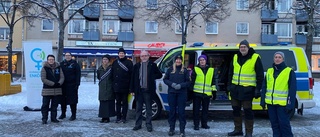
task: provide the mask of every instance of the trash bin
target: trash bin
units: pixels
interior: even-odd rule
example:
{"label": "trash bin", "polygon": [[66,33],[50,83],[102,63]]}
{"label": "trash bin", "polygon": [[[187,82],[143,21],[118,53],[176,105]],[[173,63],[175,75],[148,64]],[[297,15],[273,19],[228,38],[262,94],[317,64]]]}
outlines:
{"label": "trash bin", "polygon": [[11,77],[10,73],[6,72],[0,72],[0,96],[10,94],[11,78]]}

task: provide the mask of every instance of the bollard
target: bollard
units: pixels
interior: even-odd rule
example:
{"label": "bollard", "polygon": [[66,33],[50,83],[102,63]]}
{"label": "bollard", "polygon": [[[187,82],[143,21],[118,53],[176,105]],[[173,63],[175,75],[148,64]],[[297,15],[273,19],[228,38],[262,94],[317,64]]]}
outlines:
{"label": "bollard", "polygon": [[94,84],[96,84],[96,77],[97,73],[96,75],[97,72],[95,68],[94,70]]}

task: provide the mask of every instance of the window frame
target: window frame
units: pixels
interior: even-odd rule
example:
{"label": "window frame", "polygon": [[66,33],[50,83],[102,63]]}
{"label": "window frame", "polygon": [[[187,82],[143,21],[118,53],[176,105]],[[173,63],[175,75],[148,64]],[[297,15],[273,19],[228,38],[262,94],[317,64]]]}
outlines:
{"label": "window frame", "polygon": [[8,11],[12,4],[12,2],[8,0],[4,1],[1,2],[5,2],[4,8],[5,8],[4,10],[3,8],[0,4],[0,13],[4,13],[8,12],[6,13],[10,12]]}
{"label": "window frame", "polygon": [[[42,19],[41,24],[41,31],[50,31],[54,31],[54,20],[48,19]],[[43,25],[45,20],[51,21],[52,27],[52,29],[50,30],[51,29],[46,30],[44,29],[44,25]]]}
{"label": "window frame", "polygon": [[[119,4],[120,6],[119,1],[112,1],[112,3],[107,3],[103,4],[103,10],[118,10]],[[114,7],[113,8],[111,4],[115,4],[113,3],[117,2],[117,4],[115,8]],[[104,2],[108,1],[109,0],[104,0]],[[112,8],[107,8],[110,7]],[[109,4],[110,6],[108,6]],[[114,6],[115,5],[113,5],[113,6]]]}
{"label": "window frame", "polygon": [[[275,23],[276,27],[275,26],[275,31],[279,39],[280,38],[292,38],[292,30],[293,32],[292,25],[293,27],[292,23]],[[287,27],[288,28],[287,35],[288,36],[280,36],[279,33],[278,29],[278,25],[284,25],[282,24],[287,24],[286,28]],[[283,28],[282,26],[281,28]]]}
{"label": "window frame", "polygon": [[[291,13],[292,11],[291,7],[292,5],[292,0],[277,0],[276,5],[276,10],[278,10],[278,13]],[[284,1],[286,2],[286,11],[281,10],[280,7],[282,6],[278,6],[282,4],[281,2]]]}
{"label": "window frame", "polygon": [[237,0],[236,3],[236,9],[239,10],[248,10],[249,8],[249,0]]}
{"label": "window frame", "polygon": [[[159,25],[157,21],[146,21],[145,24],[145,33],[154,34],[158,33],[158,27]],[[153,24],[156,29],[155,28],[155,32],[149,31],[148,30],[148,23],[152,23],[151,22],[155,24]]]}
{"label": "window frame", "polygon": [[[77,1],[69,6],[69,9],[78,9],[83,6],[85,5],[86,1],[87,0],[77,0]],[[83,5],[79,6],[77,5],[79,1],[80,2],[83,1]],[[72,0],[69,0],[69,4],[71,1]]]}
{"label": "window frame", "polygon": [[[120,21],[118,20],[103,20],[103,35],[118,35],[118,34],[120,27]],[[110,25],[108,25],[109,23],[107,22],[112,22],[110,21],[118,23],[116,24],[118,25],[114,26],[115,27],[112,33],[110,33],[106,30],[107,28],[105,27],[108,27],[109,31],[110,30],[108,26]]]}
{"label": "window frame", "polygon": [[[205,34],[218,34],[219,31],[218,30],[219,30],[219,27],[218,27],[219,23],[218,22],[206,22]],[[215,23],[216,24],[216,32],[214,32],[214,30],[212,30],[212,33],[207,31],[208,23]],[[212,24],[212,25],[214,25]],[[214,27],[214,26],[213,27]]]}
{"label": "window frame", "polygon": [[[73,19],[69,21],[68,26],[68,34],[83,34],[83,33],[85,29],[85,23],[86,25],[85,19]],[[75,33],[71,31],[71,29],[74,30],[72,28],[74,27],[73,23],[75,22],[73,21],[82,21],[83,22],[82,29],[82,31],[81,29],[79,33]],[[81,28],[81,25],[80,26]]]}
{"label": "window frame", "polygon": [[[236,25],[236,34],[239,35],[249,35],[249,23],[247,22],[237,22]],[[247,32],[245,33],[238,32],[238,25],[242,25],[240,24],[246,24],[247,28]]]}
{"label": "window frame", "polygon": [[[9,36],[10,30],[8,27],[0,27],[0,41],[4,41],[9,40]],[[3,37],[3,39],[1,38],[1,34],[3,31],[3,35],[7,37]]]}
{"label": "window frame", "polygon": [[[146,0],[146,9],[158,9],[158,0]],[[155,1],[154,5],[152,5],[153,3],[148,4],[148,1]]]}

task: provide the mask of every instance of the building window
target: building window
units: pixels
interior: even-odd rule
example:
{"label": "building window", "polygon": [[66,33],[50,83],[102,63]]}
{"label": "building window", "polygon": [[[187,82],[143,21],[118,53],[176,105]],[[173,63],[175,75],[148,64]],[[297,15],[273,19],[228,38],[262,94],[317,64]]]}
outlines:
{"label": "building window", "polygon": [[277,9],[279,13],[287,13],[291,12],[292,0],[278,0],[277,4],[276,2],[277,6]]}
{"label": "building window", "polygon": [[47,19],[43,19],[42,22],[42,31],[53,31],[54,27],[54,23],[53,20]]}
{"label": "building window", "polygon": [[[176,21],[175,26],[175,33],[178,34],[182,34],[182,30],[181,26],[180,22],[181,24],[181,21],[179,22]],[[185,33],[188,33],[188,29],[186,30],[187,32]],[[186,25],[185,23],[184,25]]]}
{"label": "building window", "polygon": [[0,13],[5,13],[5,10],[7,14],[9,11],[8,11],[11,5],[11,0],[10,1],[8,0],[9,1],[2,0],[1,2],[2,4],[0,6]]}
{"label": "building window", "polygon": [[105,0],[106,5],[105,3],[104,5],[104,9],[107,10],[117,10],[119,6],[119,1],[117,0],[110,0],[112,1],[108,0]]}
{"label": "building window", "polygon": [[248,35],[249,33],[249,23],[245,22],[238,22],[236,25],[236,30],[237,28],[236,33],[236,34],[243,35]]}
{"label": "building window", "polygon": [[237,10],[248,10],[249,4],[249,0],[237,0],[236,7],[237,5]]}
{"label": "building window", "polygon": [[265,34],[274,34],[274,24],[262,24],[261,28],[262,26],[262,32],[260,33]]}
{"label": "building window", "polygon": [[0,40],[8,40],[9,38],[9,32],[10,32],[9,28],[0,28]]}
{"label": "building window", "polygon": [[204,33],[209,34],[218,34],[218,23],[216,22],[207,22],[206,25],[206,32]]}
{"label": "building window", "polygon": [[69,25],[68,28],[69,28],[68,31],[69,34],[82,34],[84,30],[85,26],[85,20],[69,20],[71,21],[67,24]]}
{"label": "building window", "polygon": [[145,33],[158,33],[158,23],[155,21],[146,21],[145,26]]}
{"label": "building window", "polygon": [[147,7],[146,5],[147,9],[157,9],[158,7],[158,1],[156,0],[146,0],[147,4],[146,2]]}
{"label": "building window", "polygon": [[110,35],[117,35],[119,30],[119,21],[117,20],[104,20],[103,25],[103,34]]}
{"label": "building window", "polygon": [[132,22],[121,22],[120,25],[120,31],[123,32],[132,32],[133,30],[132,25],[133,27]]}
{"label": "building window", "polygon": [[75,1],[73,0],[69,0],[70,3],[74,3],[70,5],[70,9],[78,9],[85,5],[85,1],[83,0],[79,0]]}
{"label": "building window", "polygon": [[276,23],[276,32],[279,38],[291,38],[292,36],[292,23]]}

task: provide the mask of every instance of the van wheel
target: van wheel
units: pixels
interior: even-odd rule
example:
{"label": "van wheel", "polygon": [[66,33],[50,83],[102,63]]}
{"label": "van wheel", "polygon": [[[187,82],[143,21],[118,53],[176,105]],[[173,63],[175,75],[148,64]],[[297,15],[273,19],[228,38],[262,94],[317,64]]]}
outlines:
{"label": "van wheel", "polygon": [[[157,97],[156,99],[152,99],[151,101],[152,115],[152,120],[153,120],[157,119],[160,115],[162,110],[162,107],[159,99]],[[144,103],[143,106],[142,114],[144,118],[145,120],[146,118],[146,107]]]}

